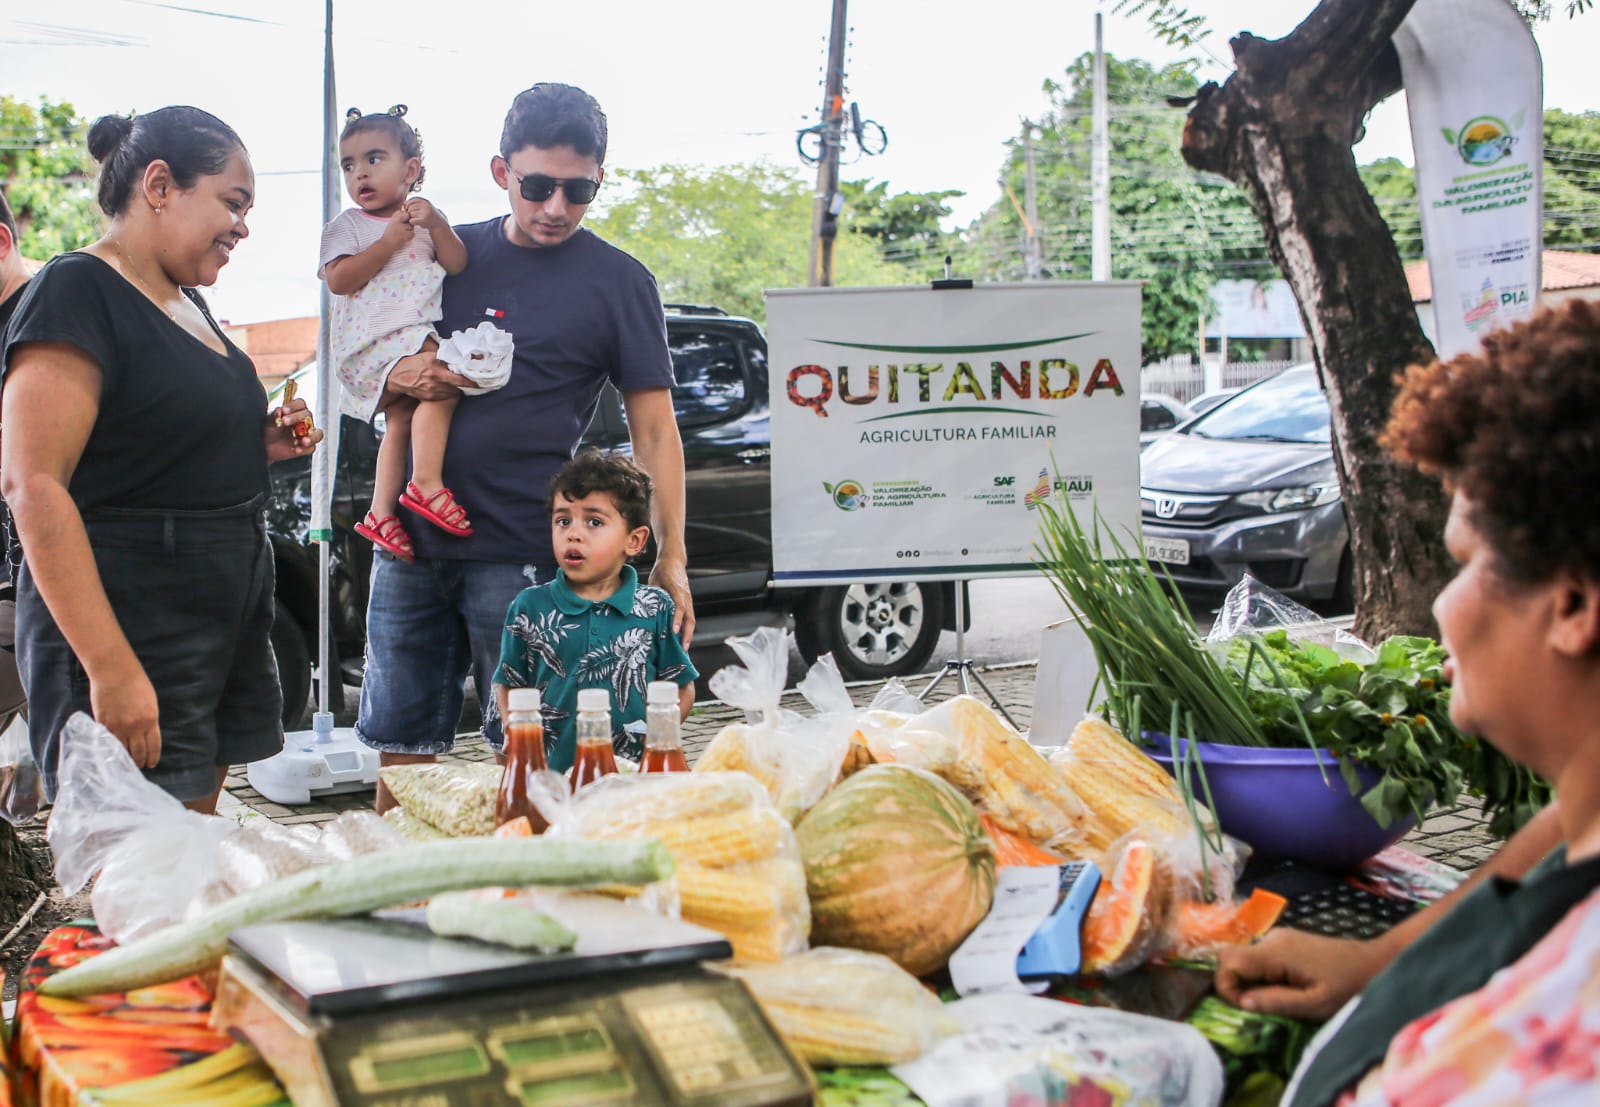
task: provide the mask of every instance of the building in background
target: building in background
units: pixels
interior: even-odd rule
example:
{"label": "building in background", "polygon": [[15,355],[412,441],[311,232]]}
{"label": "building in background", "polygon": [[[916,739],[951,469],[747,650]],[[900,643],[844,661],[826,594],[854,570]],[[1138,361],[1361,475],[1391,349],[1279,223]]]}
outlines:
{"label": "building in background", "polygon": [[232,326],[224,323],[224,330],[228,338],[251,358],[258,376],[269,391],[295,370],[315,358],[316,354],[319,321],[317,316],[301,317]]}
{"label": "building in background", "polygon": [[[1600,299],[1600,255],[1547,249],[1543,251],[1541,285],[1538,306],[1551,306],[1573,298]],[[1419,261],[1406,265],[1405,274],[1421,325],[1430,342],[1437,342],[1432,284],[1427,261]],[[1492,288],[1485,290],[1488,297],[1485,301],[1491,311],[1494,305],[1493,292]]]}

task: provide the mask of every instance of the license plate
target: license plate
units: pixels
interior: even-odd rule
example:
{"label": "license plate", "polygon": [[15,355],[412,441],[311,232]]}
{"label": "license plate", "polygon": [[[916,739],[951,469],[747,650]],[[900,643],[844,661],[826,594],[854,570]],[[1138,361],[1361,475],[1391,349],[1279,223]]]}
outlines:
{"label": "license plate", "polygon": [[1190,544],[1187,540],[1145,538],[1144,549],[1147,560],[1177,565],[1187,565],[1190,560]]}

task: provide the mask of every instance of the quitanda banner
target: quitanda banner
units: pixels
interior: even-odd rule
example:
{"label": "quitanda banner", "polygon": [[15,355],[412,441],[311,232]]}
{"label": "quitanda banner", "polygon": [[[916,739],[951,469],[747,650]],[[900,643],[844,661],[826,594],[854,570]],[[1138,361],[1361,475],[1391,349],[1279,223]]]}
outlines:
{"label": "quitanda banner", "polygon": [[767,293],[772,433],[772,524],[775,582],[783,586],[901,579],[931,580],[1031,574],[1042,502],[1069,503],[1086,521],[1095,508],[1118,534],[1138,534],[1140,290],[1138,283],[1061,281],[940,290],[919,287],[785,290]]}
{"label": "quitanda banner", "polygon": [[1539,299],[1542,240],[1542,63],[1531,30],[1508,0],[1418,0],[1393,38],[1401,61],[1413,136],[1422,230],[1431,279],[1437,354],[1446,358],[1478,348],[1484,334],[1531,315]]}

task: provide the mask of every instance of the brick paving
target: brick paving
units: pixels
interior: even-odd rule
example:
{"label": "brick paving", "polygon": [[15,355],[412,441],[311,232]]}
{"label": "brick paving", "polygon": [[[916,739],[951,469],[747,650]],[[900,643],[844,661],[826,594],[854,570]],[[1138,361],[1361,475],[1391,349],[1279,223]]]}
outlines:
{"label": "brick paving", "polygon": [[[1489,835],[1483,815],[1475,804],[1467,801],[1436,810],[1400,843],[1414,852],[1464,871],[1477,867],[1494,852],[1500,842]],[[373,802],[370,791],[319,797],[307,805],[285,806],[268,802],[249,786],[243,767],[237,767],[228,779],[218,812],[242,820],[261,816],[286,825],[313,824],[330,820],[343,811],[369,808]],[[983,680],[1020,727],[1027,728],[1031,722],[1037,666],[1033,661],[978,668]],[[684,747],[691,764],[724,725],[743,719],[742,710],[718,701],[697,704],[683,727]],[[492,761],[493,753],[476,733],[458,736],[454,750],[440,760],[462,762]],[[850,685],[853,701],[866,705],[882,686],[876,681]],[[959,691],[955,677],[945,677],[928,699],[931,704]],[[809,714],[811,709],[797,692],[790,691],[781,699],[782,706]],[[920,691],[934,676],[930,674],[905,681],[913,691]]]}

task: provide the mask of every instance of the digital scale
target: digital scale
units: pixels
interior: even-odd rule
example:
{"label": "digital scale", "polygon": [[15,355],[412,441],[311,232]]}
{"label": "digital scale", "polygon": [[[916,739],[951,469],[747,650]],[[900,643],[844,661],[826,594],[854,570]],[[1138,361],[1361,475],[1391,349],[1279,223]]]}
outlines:
{"label": "digital scale", "polygon": [[730,957],[732,948],[720,934],[619,903],[585,904],[578,945],[572,952],[547,955],[467,940],[435,937],[421,925],[421,912],[392,912],[383,917],[274,923],[244,928],[231,934],[213,1006],[213,1023],[257,1048],[298,1107],[483,1107],[511,1104],[527,1107],[615,1107],[658,1104],[673,1107],[785,1107],[815,1102],[810,1072],[786,1047],[741,981],[709,972],[700,962]]}

